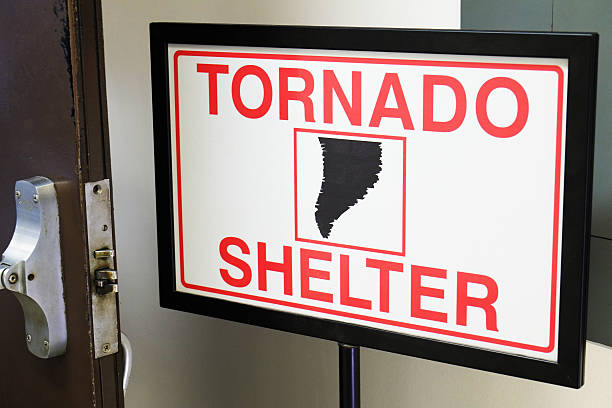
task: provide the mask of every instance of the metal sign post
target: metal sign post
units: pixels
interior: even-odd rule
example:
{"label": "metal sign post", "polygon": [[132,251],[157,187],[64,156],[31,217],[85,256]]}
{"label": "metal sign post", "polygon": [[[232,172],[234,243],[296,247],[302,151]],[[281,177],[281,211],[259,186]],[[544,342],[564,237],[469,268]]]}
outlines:
{"label": "metal sign post", "polygon": [[338,343],[339,349],[339,390],[340,408],[360,408],[360,351],[359,347]]}

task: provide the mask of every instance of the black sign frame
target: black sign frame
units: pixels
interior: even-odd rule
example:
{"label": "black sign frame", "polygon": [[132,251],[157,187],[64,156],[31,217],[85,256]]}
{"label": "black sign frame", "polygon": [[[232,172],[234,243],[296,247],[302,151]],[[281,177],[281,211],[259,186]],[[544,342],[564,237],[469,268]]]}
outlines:
{"label": "black sign frame", "polygon": [[[596,33],[544,33],[362,28],[161,23],[151,23],[150,36],[157,214],[160,303],[162,307],[188,312],[361,346],[576,388],[583,385],[586,332],[587,280],[589,262],[593,153],[598,37]],[[564,58],[569,60],[566,126],[566,140],[558,352],[558,363],[550,362],[385,331],[352,324],[283,312],[179,292],[175,288],[175,268],[170,125],[170,106],[168,76],[168,44],[187,44],[336,50],[379,51],[412,53]]]}

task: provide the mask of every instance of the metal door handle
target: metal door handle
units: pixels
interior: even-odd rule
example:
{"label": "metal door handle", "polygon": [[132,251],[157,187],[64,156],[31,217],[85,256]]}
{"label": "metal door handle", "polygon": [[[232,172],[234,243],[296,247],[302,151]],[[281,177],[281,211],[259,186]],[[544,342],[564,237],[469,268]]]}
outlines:
{"label": "metal door handle", "polygon": [[126,393],[130,379],[133,362],[133,352],[132,348],[131,343],[128,338],[124,333],[121,333],[121,343],[124,353],[124,361],[123,378],[122,383],[124,395]]}
{"label": "metal door handle", "polygon": [[15,197],[17,218],[15,230],[12,239],[0,260],[0,288],[12,292],[20,303],[24,312],[26,333],[25,338],[29,352],[41,358],[51,358],[65,353],[67,342],[66,317],[63,290],[58,206],[54,182],[41,176],[28,179],[18,181],[15,186]]}

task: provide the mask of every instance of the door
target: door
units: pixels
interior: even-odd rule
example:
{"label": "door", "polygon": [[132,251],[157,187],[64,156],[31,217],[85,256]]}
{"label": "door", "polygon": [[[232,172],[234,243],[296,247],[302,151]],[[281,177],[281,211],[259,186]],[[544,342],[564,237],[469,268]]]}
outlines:
{"label": "door", "polygon": [[[118,341],[108,348],[109,355],[96,359],[92,298],[93,282],[90,278],[90,251],[88,247],[87,215],[85,203],[86,183],[111,178],[107,132],[101,20],[99,0],[2,0],[0,4],[0,254],[6,248],[12,237],[16,222],[15,181],[43,175],[54,182],[58,202],[67,333],[67,348],[65,354],[48,359],[39,358],[28,352],[23,310],[15,295],[6,290],[0,290],[0,407],[76,407],[122,407],[121,366]],[[111,315],[117,311],[117,297],[113,295],[112,307],[106,309]],[[109,324],[118,332],[117,318]]]}

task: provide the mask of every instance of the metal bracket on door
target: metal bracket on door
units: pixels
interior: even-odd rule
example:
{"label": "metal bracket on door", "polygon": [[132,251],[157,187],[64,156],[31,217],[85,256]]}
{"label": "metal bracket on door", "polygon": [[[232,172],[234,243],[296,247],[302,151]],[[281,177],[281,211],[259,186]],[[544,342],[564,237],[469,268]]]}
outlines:
{"label": "metal bracket on door", "polygon": [[63,290],[58,203],[54,183],[49,179],[42,177],[34,177],[29,179],[18,181],[15,186],[16,216],[16,227],[12,238],[0,261],[0,288],[12,292],[20,303],[24,312],[26,333],[25,338],[28,350],[37,357],[46,359],[64,354],[66,350],[67,338],[65,307]]}
{"label": "metal bracket on door", "polygon": [[110,183],[108,178],[97,182],[90,182],[85,184],[85,191],[90,272],[90,277],[92,308],[92,315],[94,335],[94,349],[95,359],[117,353],[119,349],[119,337],[117,311],[118,278],[115,266],[115,252],[113,248],[113,232]]}

